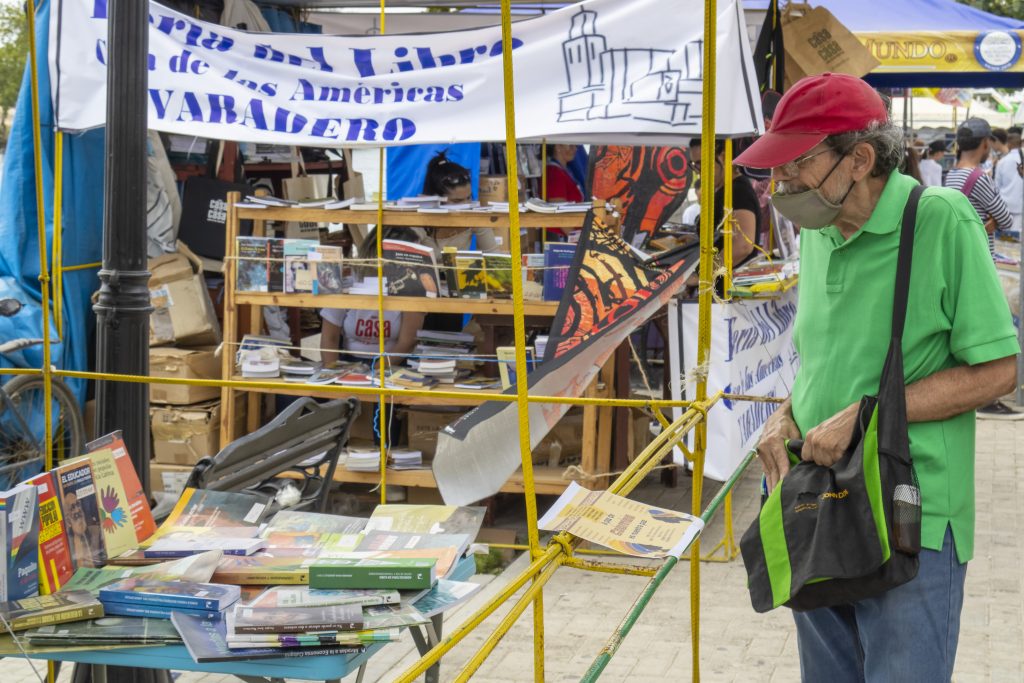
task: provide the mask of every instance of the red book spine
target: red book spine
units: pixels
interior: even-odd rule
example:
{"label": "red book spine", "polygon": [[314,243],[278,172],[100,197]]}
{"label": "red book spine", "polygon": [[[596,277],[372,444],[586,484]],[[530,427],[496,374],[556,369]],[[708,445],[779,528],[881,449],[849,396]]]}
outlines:
{"label": "red book spine", "polygon": [[29,481],[37,488],[39,511],[39,548],[40,582],[42,591],[48,594],[58,591],[72,576],[74,569],[70,553],[62,511],[58,499],[54,477],[51,472],[44,472]]}

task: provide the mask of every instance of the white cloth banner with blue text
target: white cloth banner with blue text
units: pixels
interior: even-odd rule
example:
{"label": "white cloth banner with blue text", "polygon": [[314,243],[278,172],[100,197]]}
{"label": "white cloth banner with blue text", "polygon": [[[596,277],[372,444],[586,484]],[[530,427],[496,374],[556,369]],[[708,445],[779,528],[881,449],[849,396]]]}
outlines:
{"label": "white cloth banner with blue text", "polygon": [[[326,147],[489,141],[505,139],[501,32],[499,27],[423,34],[360,36],[251,33],[206,23],[150,2],[148,68],[149,127],[159,131],[238,141]],[[512,25],[518,137],[525,139],[666,144],[700,133],[704,0],[590,0]],[[78,131],[106,124],[107,0],[55,0],[51,16],[50,65],[57,124],[61,130]],[[763,129],[760,106],[740,0],[719,2],[717,66],[717,133],[742,136]]]}
{"label": "white cloth banner with blue text", "polygon": [[[796,313],[797,291],[794,287],[776,299],[765,301],[736,299],[728,303],[714,304],[712,308],[712,344],[708,374],[708,395],[721,390],[733,394],[787,398],[800,363],[791,337]],[[722,400],[709,410],[705,476],[721,481],[726,480],[757,441],[766,420],[777,409],[777,403]],[[695,375],[697,347],[698,303],[677,301],[669,310],[671,387],[673,400],[682,400],[684,390],[691,399],[695,394]],[[682,414],[682,408],[674,408],[674,416],[677,420]],[[677,449],[676,462],[683,462]]]}

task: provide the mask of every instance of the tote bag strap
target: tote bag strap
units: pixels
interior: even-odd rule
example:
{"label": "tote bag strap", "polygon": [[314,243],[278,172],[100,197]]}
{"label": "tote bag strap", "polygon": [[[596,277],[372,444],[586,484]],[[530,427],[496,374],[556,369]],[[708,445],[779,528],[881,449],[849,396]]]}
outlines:
{"label": "tote bag strap", "polygon": [[902,339],[908,302],[909,288],[914,238],[918,205],[924,190],[924,186],[918,185],[911,192],[903,212],[901,233],[898,256],[894,295],[892,326],[892,339],[898,341]]}
{"label": "tote bag strap", "polygon": [[905,395],[905,380],[902,350],[902,338],[907,309],[914,237],[918,204],[924,190],[923,186],[916,186],[909,196],[903,215],[893,302],[892,334],[888,352],[881,376],[878,397],[878,451],[893,456],[907,465],[911,465]]}

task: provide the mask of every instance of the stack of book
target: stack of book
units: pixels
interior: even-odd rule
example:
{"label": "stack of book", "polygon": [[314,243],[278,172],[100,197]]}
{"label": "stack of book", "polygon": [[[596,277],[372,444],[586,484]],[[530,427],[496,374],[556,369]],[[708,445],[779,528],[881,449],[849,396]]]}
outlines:
{"label": "stack of book", "polygon": [[585,213],[594,207],[590,202],[547,202],[537,198],[531,198],[526,201],[526,208],[530,211],[547,214],[562,213]]}
{"label": "stack of book", "polygon": [[389,466],[395,470],[423,469],[422,451],[414,449],[394,447],[389,450]]}
{"label": "stack of book", "polygon": [[361,447],[349,445],[346,450],[345,465],[345,470],[356,472],[380,472],[380,459],[381,457],[379,448],[369,447]]}
{"label": "stack of book", "polygon": [[98,618],[104,615],[103,604],[87,591],[74,590],[0,603],[0,617],[4,624],[3,631],[22,631],[43,626]]}
{"label": "stack of book", "polygon": [[471,373],[475,368],[477,363],[473,357],[475,350],[475,339],[472,334],[461,332],[446,332],[426,330],[418,330],[417,335],[417,344],[408,362],[411,367],[424,375],[431,377],[442,383],[451,383]]}
{"label": "stack of book", "polygon": [[307,382],[316,377],[322,368],[322,364],[315,361],[311,361],[294,359],[280,363],[280,369],[281,375],[284,380],[290,382]]}
{"label": "stack of book", "polygon": [[99,599],[103,605],[106,614],[161,619],[170,619],[171,612],[179,612],[204,618],[216,618],[239,600],[241,590],[238,586],[204,583],[153,580],[142,576],[122,580],[105,586],[99,590]]}

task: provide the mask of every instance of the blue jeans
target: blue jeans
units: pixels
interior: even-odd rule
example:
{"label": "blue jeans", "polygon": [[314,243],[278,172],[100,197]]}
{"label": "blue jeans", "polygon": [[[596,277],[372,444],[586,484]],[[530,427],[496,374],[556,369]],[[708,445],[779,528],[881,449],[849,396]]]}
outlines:
{"label": "blue jeans", "polygon": [[958,563],[951,532],[948,528],[941,551],[923,549],[920,554],[920,569],[914,579],[877,597],[863,600],[851,605],[794,613],[797,630],[802,682],[808,683],[940,683],[951,679],[957,646],[967,564]]}

